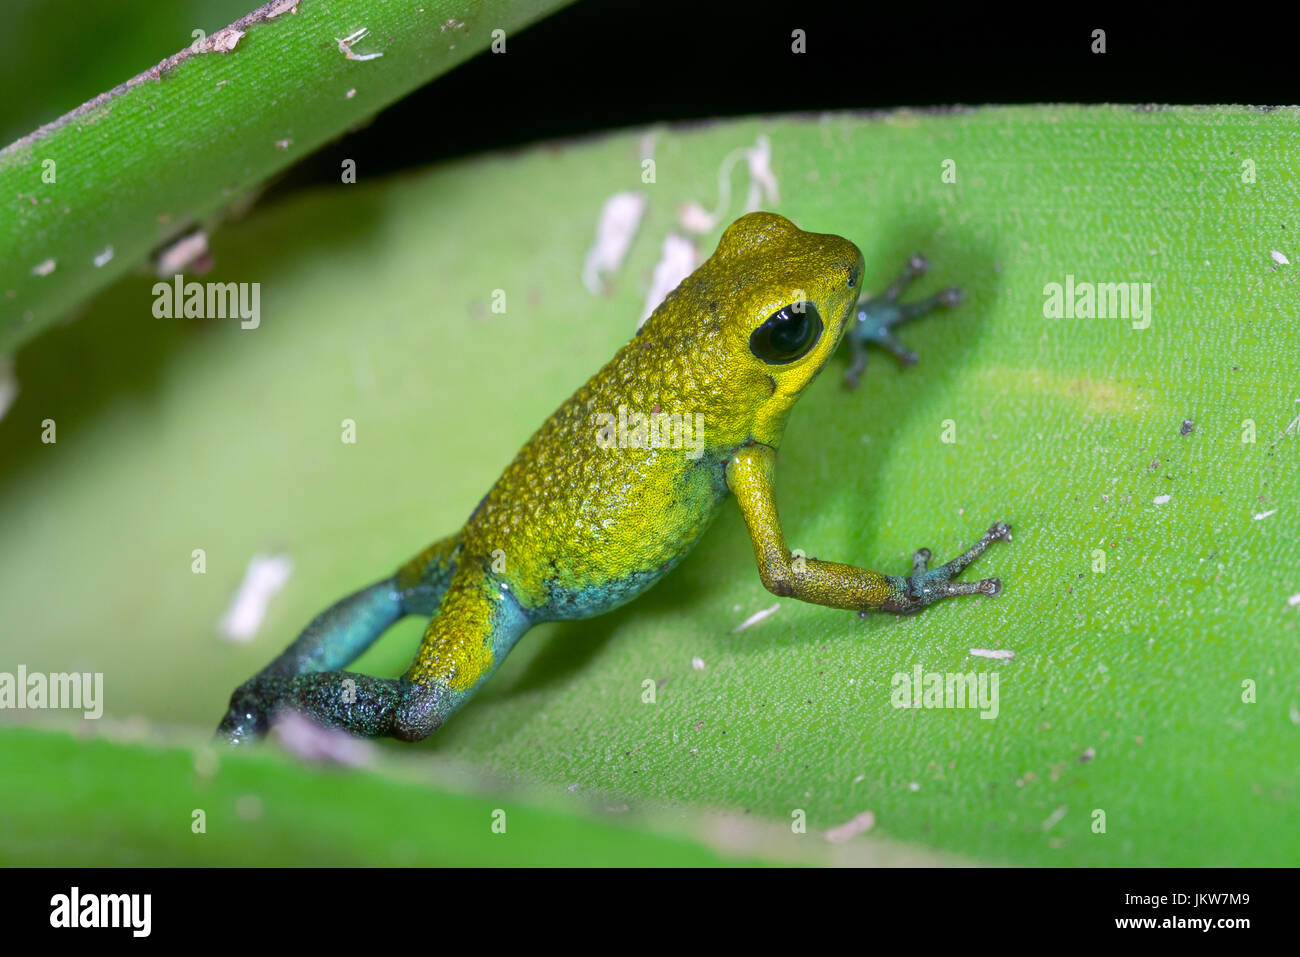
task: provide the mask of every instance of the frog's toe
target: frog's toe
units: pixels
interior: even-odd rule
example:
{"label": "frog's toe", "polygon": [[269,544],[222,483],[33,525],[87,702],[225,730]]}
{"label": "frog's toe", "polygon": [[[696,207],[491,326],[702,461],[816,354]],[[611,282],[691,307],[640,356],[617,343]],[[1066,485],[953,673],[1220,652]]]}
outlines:
{"label": "frog's toe", "polygon": [[255,691],[241,685],[232,696],[226,713],[218,727],[216,737],[231,745],[242,745],[251,743],[263,737],[268,733],[270,724],[269,716],[263,703]]}
{"label": "frog's toe", "polygon": [[899,322],[925,315],[936,310],[952,308],[960,304],[964,298],[964,291],[959,287],[952,286],[945,289],[931,296],[913,303],[903,304],[898,304],[897,308],[898,316],[894,321]]}
{"label": "frog's toe", "polygon": [[911,367],[919,361],[919,356],[913,351],[909,349],[899,340],[890,333],[886,332],[879,337],[879,342],[895,356],[904,367]]}
{"label": "frog's toe", "polygon": [[882,605],[883,610],[904,614],[914,613],[942,599],[956,596],[980,594],[992,597],[1001,594],[1003,586],[999,578],[992,577],[973,582],[959,582],[952,580],[978,558],[995,541],[1011,542],[1011,528],[1006,522],[998,522],[991,526],[973,546],[955,558],[933,569],[929,568],[933,553],[927,548],[918,549],[914,554],[911,576],[894,578],[896,594]]}
{"label": "frog's toe", "polygon": [[879,299],[891,302],[896,301],[903,293],[913,280],[925,274],[929,268],[929,261],[920,253],[918,252],[909,257],[902,271],[898,276],[881,295]]}

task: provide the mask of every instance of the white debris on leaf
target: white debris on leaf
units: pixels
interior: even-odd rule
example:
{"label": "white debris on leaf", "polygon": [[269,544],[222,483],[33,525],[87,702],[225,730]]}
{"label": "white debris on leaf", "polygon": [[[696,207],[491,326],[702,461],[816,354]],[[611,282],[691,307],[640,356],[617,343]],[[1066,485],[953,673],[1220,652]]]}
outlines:
{"label": "white debris on leaf", "polygon": [[186,235],[158,253],[155,262],[155,271],[158,278],[167,279],[184,272],[209,253],[208,236],[201,229]]}
{"label": "white debris on leaf", "polygon": [[233,27],[226,27],[209,37],[203,45],[204,51],[211,52],[228,53],[234,50],[239,41],[246,33]]}
{"label": "white debris on leaf", "polygon": [[1277,513],[1278,509],[1272,509],[1267,511],[1254,514],[1253,520],[1258,521],[1272,516]]}
{"label": "white debris on leaf", "polygon": [[743,212],[752,212],[767,204],[775,205],[779,200],[778,182],[771,168],[771,144],[768,136],[760,134],[752,147],[741,147],[731,151],[723,160],[718,169],[718,205],[711,214],[696,202],[685,204],[678,211],[678,222],[687,232],[704,233],[713,230],[725,219],[730,205],[732,169],[741,159],[745,159],[750,180]]}
{"label": "white debris on leaf", "polygon": [[674,233],[665,238],[659,259],[654,268],[651,285],[641,319],[638,324],[638,330],[673,289],[694,271],[699,258],[695,245],[689,240]]}
{"label": "white debris on leaf", "polygon": [[[1292,434],[1296,434],[1300,429],[1300,415],[1298,415],[1292,419],[1285,428],[1283,434],[1289,435]],[[1296,399],[1295,402],[1300,403],[1300,399]]]}
{"label": "white debris on leaf", "polygon": [[1286,255],[1277,250],[1272,250],[1270,254],[1272,259],[1278,264],[1283,265],[1289,265],[1290,263]]}
{"label": "white debris on leaf", "polygon": [[678,211],[678,222],[687,231],[697,233],[706,233],[713,229],[715,224],[714,218],[696,202],[684,204]]}
{"label": "white debris on leaf", "polygon": [[779,602],[768,608],[760,610],[747,618],[733,629],[733,633],[739,632],[749,628],[755,625],[769,617],[779,609]]}
{"label": "white debris on leaf", "polygon": [[272,731],[290,752],[306,760],[356,767],[368,765],[374,761],[374,748],[371,743],[339,729],[325,727],[295,711],[290,710],[281,713],[273,720]]}
{"label": "white debris on leaf", "polygon": [[102,252],[94,256],[92,260],[94,266],[98,268],[102,267],[114,258],[114,249],[112,245],[108,245]]}
{"label": "white debris on leaf", "polygon": [[623,191],[610,196],[603,205],[597,224],[595,240],[586,257],[582,272],[582,280],[587,289],[595,295],[605,291],[605,277],[619,269],[640,223],[647,201],[646,194],[633,191]]}
{"label": "white debris on leaf", "polygon": [[335,38],[339,51],[345,55],[348,60],[367,61],[383,56],[382,51],[368,54],[357,54],[352,49],[352,44],[357,43],[369,36],[369,29],[364,27],[343,39]]}
{"label": "white debris on leaf", "polygon": [[857,835],[871,830],[875,823],[875,816],[873,812],[868,810],[859,814],[847,822],[826,832],[825,836],[826,840],[835,843],[844,843]]}
{"label": "white debris on leaf", "polygon": [[705,667],[705,663],[703,659],[697,656],[692,658],[692,666],[694,670],[703,670]]}
{"label": "white debris on leaf", "polygon": [[250,561],[240,586],[229,607],[219,623],[219,631],[225,637],[235,642],[246,643],[258,633],[264,621],[270,600],[283,588],[291,575],[293,564],[288,556],[271,556],[255,555]]}
{"label": "white debris on leaf", "polygon": [[745,213],[756,211],[764,204],[775,204],[779,202],[778,184],[771,168],[771,148],[770,139],[765,135],[759,135],[753,148],[747,152],[746,156],[751,180],[745,207]]}
{"label": "white debris on leaf", "polygon": [[1173,496],[1166,494],[1164,495],[1157,496],[1152,500],[1154,504],[1161,505],[1170,501]]}
{"label": "white debris on leaf", "polygon": [[1300,606],[1300,593],[1297,593],[1290,596],[1287,601],[1288,605],[1292,607],[1296,607]]}
{"label": "white debris on leaf", "polygon": [[51,257],[32,267],[31,271],[33,275],[44,277],[49,275],[54,272],[57,264],[55,259]]}
{"label": "white debris on leaf", "polygon": [[1041,827],[1045,832],[1053,827],[1063,818],[1067,810],[1067,806],[1061,806],[1056,809],[1042,822]]}
{"label": "white debris on leaf", "polygon": [[1014,656],[1014,652],[1010,650],[996,650],[972,648],[969,653],[973,656],[1002,660],[1011,660]]}

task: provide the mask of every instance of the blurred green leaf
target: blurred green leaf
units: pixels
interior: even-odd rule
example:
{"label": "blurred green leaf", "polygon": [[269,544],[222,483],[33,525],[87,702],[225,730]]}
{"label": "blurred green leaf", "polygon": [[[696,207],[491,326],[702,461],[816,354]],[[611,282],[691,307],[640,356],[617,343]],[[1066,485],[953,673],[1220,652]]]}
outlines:
{"label": "blurred green leaf", "polygon": [[0,864],[7,866],[51,866],[59,863],[92,866],[301,866],[438,866],[709,866],[753,860],[721,854],[696,840],[646,828],[644,819],[629,824],[616,812],[585,814],[541,804],[514,794],[489,797],[447,790],[392,764],[360,772],[295,766],[271,754],[215,753],[206,748],[160,747],[105,740],[78,741],[68,736],[0,728],[5,756],[21,772],[0,777],[0,805],[6,810],[7,834],[0,846]]}

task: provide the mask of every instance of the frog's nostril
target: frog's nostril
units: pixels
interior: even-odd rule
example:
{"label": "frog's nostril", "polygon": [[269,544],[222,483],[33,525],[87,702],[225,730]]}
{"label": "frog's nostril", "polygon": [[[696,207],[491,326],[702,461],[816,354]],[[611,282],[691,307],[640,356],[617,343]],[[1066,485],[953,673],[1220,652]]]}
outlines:
{"label": "frog's nostril", "polygon": [[847,286],[851,289],[856,287],[859,277],[859,271],[857,266],[850,267]]}

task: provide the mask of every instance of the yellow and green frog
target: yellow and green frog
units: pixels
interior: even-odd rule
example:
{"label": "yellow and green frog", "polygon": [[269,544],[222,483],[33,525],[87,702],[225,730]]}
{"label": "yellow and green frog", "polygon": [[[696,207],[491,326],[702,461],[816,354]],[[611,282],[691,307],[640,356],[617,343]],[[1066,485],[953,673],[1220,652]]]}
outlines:
{"label": "yellow and green frog", "polygon": [[[896,324],[962,298],[954,288],[911,306],[897,301],[908,281],[926,269],[924,260],[914,256],[901,277],[879,299],[862,298],[863,256],[855,244],[838,236],[803,231],[778,214],[746,214],[726,229],[714,254],[670,293],[632,340],[554,412],[525,444],[457,532],[429,546],[391,575],[344,598],[317,616],[279,657],[235,691],[217,734],[236,745],[261,736],[278,710],[289,707],[322,724],[360,734],[416,741],[432,733],[472,696],[528,630],[541,622],[598,616],[637,597],[670,573],[700,539],[724,503],[733,498],[749,530],[760,579],[773,594],[838,609],[912,613],[948,596],[1000,593],[998,578],[958,583],[957,576],[995,540],[1011,541],[1009,525],[996,522],[962,555],[931,569],[929,550],[917,550],[910,575],[891,575],[847,564],[792,556],[780,526],[773,487],[776,457],[791,409],[847,336],[855,354],[845,384],[856,385],[869,341],[885,346],[908,365],[916,359],[891,332]],[[414,662],[400,678],[386,679],[343,671],[390,626],[408,614],[429,618]]]}

